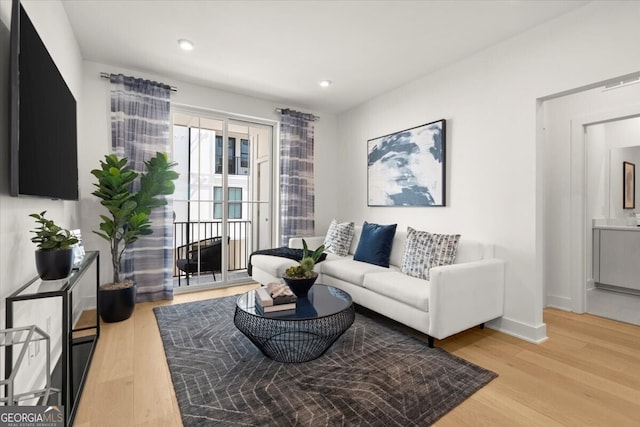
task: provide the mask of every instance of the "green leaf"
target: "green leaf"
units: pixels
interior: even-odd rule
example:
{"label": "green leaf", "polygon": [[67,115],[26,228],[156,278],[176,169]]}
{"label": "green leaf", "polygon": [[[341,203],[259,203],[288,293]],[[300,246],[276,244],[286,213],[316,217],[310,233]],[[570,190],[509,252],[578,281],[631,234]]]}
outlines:
{"label": "green leaf", "polygon": [[326,246],[322,245],[316,249],[311,256],[315,263],[316,262],[317,262],[324,251]]}
{"label": "green leaf", "polygon": [[29,216],[35,219],[37,224],[41,225],[34,230],[30,231],[37,236],[30,238],[32,242],[37,244],[38,248],[48,250],[62,248],[66,248],[73,244],[77,243],[77,239],[71,235],[69,231],[56,225],[54,221],[44,217],[47,211],[44,211],[39,214],[29,214]]}
{"label": "green leaf", "polygon": [[[102,206],[108,211],[109,215],[101,215],[102,222],[99,231],[93,231],[99,236],[116,244],[122,239],[125,246],[136,241],[139,235],[147,235],[153,232],[149,218],[151,210],[167,203],[163,196],[171,194],[175,191],[175,185],[172,181],[178,178],[179,174],[172,170],[176,163],[170,162],[166,153],[157,152],[154,157],[145,162],[146,173],[139,174],[127,166],[128,158],[119,158],[114,154],[105,155],[104,160],[100,162],[100,169],[94,169],[90,172],[95,178],[93,195],[99,199]],[[136,180],[140,180],[140,191],[132,191],[132,186]]]}

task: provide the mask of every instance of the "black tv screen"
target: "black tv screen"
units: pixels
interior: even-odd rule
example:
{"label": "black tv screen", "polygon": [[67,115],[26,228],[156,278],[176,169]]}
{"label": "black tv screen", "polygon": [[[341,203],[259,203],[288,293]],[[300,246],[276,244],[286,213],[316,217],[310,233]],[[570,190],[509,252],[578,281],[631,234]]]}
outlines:
{"label": "black tv screen", "polygon": [[76,101],[28,16],[18,0],[14,0],[12,13],[11,46],[12,117],[11,122],[11,194],[39,196],[56,199],[78,200]]}

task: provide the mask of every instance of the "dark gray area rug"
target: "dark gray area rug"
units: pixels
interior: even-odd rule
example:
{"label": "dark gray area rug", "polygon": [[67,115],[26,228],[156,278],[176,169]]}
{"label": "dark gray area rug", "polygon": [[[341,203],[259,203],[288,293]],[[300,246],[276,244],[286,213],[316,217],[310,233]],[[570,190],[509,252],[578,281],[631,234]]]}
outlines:
{"label": "dark gray area rug", "polygon": [[440,348],[429,348],[425,343],[358,313],[354,325],[321,357],[308,363],[290,364],[275,362],[265,357],[233,324],[236,296],[154,308],[180,409],[185,426],[383,426],[425,426],[433,423],[498,375],[450,354]]}

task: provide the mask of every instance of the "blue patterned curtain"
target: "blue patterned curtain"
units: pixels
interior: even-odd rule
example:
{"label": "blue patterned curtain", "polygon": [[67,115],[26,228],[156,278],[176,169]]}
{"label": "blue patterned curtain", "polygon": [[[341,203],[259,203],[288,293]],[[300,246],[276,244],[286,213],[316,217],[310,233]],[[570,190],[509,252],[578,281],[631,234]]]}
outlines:
{"label": "blue patterned curtain", "polygon": [[[146,172],[144,162],[154,157],[156,152],[170,152],[170,87],[156,82],[120,75],[112,75],[110,79],[111,83],[111,107],[112,149],[118,156],[129,158],[128,166],[138,173]],[[122,266],[123,278],[134,280],[137,285],[137,302],[173,298],[172,262],[173,258],[172,228],[172,202],[169,197],[168,205],[153,209],[150,217],[153,234],[141,237],[127,248],[123,257]]]}
{"label": "blue patterned curtain", "polygon": [[311,114],[305,114],[283,108],[280,130],[280,202],[281,246],[287,246],[290,237],[313,235],[315,226],[314,217],[314,122],[315,117]]}

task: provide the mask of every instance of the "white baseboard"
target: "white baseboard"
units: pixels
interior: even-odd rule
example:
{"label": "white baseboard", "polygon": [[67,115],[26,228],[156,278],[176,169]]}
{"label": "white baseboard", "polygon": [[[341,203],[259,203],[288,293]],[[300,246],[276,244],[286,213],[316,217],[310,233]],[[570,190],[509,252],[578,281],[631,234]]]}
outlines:
{"label": "white baseboard", "polygon": [[548,338],[546,332],[546,324],[543,323],[537,326],[528,325],[521,322],[503,317],[486,322],[486,326],[490,328],[498,331],[532,343],[539,344],[547,340]]}
{"label": "white baseboard", "polygon": [[559,309],[566,311],[572,311],[572,302],[571,298],[567,297],[551,295],[547,295],[546,300],[546,306]]}

